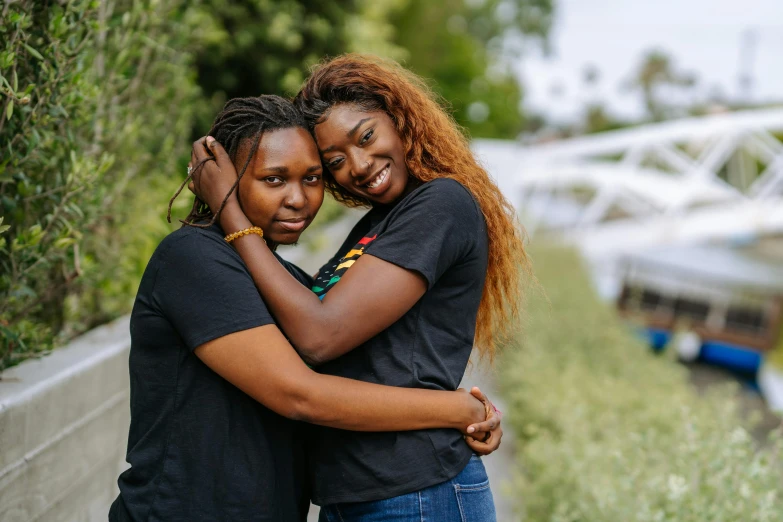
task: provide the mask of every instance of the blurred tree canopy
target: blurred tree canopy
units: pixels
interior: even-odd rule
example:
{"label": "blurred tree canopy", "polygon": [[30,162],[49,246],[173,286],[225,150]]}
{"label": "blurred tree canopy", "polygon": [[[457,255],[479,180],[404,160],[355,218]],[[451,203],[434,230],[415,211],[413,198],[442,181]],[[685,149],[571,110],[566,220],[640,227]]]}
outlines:
{"label": "blurred tree canopy", "polygon": [[310,67],[324,57],[343,53],[347,48],[347,40],[342,28],[347,18],[358,11],[356,0],[204,0],[189,10],[190,25],[197,27],[195,61],[199,84],[204,94],[211,102],[198,123],[200,129],[208,128],[216,111],[230,98],[269,94],[292,95],[299,89]]}
{"label": "blurred tree canopy", "polygon": [[311,66],[323,58],[349,51],[376,54],[401,61],[415,72],[431,80],[436,91],[451,104],[454,116],[473,136],[514,138],[523,129],[524,119],[521,111],[522,89],[510,66],[531,39],[545,44],[552,20],[553,0],[449,0],[418,2],[410,0],[390,0],[374,3],[351,0],[239,0],[205,0],[190,11],[191,25],[198,28],[196,54],[199,86],[211,102],[196,130],[208,127],[212,115],[227,98],[268,93],[291,95],[297,91]]}
{"label": "blurred tree canopy", "polygon": [[696,77],[694,73],[676,69],[673,58],[668,54],[660,50],[652,49],[644,55],[631,80],[631,88],[640,91],[648,114],[653,121],[662,121],[677,115],[679,107],[671,104],[668,99],[673,89],[692,89],[696,83]]}
{"label": "blurred tree canopy", "polygon": [[409,0],[392,0],[381,7],[369,4],[362,13],[364,26],[387,38],[387,42],[379,41],[367,30],[354,32],[353,51],[381,54],[400,60],[413,71],[431,80],[436,91],[451,104],[454,117],[475,137],[515,138],[523,129],[525,123],[521,105],[523,92],[510,63],[519,58],[531,41],[546,46],[548,32],[552,24],[553,4],[551,0],[446,0],[435,2],[417,2]]}

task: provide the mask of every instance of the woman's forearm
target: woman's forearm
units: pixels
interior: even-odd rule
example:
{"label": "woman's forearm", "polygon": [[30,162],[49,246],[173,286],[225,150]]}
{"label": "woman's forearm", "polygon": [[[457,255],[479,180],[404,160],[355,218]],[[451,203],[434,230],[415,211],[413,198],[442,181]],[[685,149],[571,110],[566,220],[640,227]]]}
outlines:
{"label": "woman's forearm", "polygon": [[486,416],[484,405],[468,392],[428,390],[377,385],[328,375],[317,374],[307,395],[299,403],[297,409],[300,419],[314,424],[354,431],[401,431],[436,428],[454,428],[464,433],[469,425],[483,421]]}
{"label": "woman's forearm", "polygon": [[211,369],[238,388],[268,408],[285,417],[337,428],[364,431],[397,431],[434,428],[454,428],[466,432],[470,424],[481,423],[485,420],[484,403],[468,393],[460,392],[398,388],[316,373],[305,365],[280,330],[274,325],[270,324],[236,332],[207,342],[195,349],[194,353]]}
{"label": "woman's forearm", "polygon": [[[270,250],[258,236],[252,234],[234,240],[233,245],[244,261],[256,285],[279,325],[305,360],[312,364],[319,364],[333,357],[324,357],[324,339],[329,339],[328,330],[336,324],[328,307],[325,307],[314,293],[299,282],[283,267]],[[221,226],[226,234],[253,226],[237,204],[227,205],[220,215]]]}

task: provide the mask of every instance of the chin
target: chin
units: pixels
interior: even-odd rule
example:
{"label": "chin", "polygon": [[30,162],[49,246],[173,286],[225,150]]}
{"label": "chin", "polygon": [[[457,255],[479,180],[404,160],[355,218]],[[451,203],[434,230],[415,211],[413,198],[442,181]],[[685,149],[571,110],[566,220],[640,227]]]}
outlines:
{"label": "chin", "polygon": [[269,241],[277,245],[293,246],[298,244],[301,234],[302,233],[294,235],[295,234],[282,234],[266,237]]}

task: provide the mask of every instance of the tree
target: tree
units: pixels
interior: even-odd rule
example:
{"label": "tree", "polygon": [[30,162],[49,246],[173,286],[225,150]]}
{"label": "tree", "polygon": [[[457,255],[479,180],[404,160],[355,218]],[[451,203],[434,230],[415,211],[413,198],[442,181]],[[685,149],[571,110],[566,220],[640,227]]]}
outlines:
{"label": "tree", "polygon": [[587,106],[585,110],[582,132],[589,134],[619,129],[628,126],[629,122],[620,121],[609,112],[603,103],[592,103]]}
{"label": "tree", "polygon": [[675,70],[672,58],[661,50],[652,50],[645,55],[631,81],[631,87],[641,91],[648,115],[655,121],[660,121],[670,117],[674,106],[665,100],[662,91],[667,88],[684,89],[692,88],[696,83],[696,77],[692,72]]}
{"label": "tree", "polygon": [[530,38],[544,43],[551,24],[552,0],[446,0],[435,2],[417,2],[409,0],[394,0],[381,7],[365,7],[361,16],[392,43],[373,44],[367,33],[358,34],[351,42],[352,50],[377,53],[400,60],[413,71],[431,80],[434,88],[451,106],[455,119],[474,136],[514,138],[524,129],[525,122],[521,110],[522,88],[510,65],[511,61],[519,57],[519,47]]}
{"label": "tree", "polygon": [[[22,0],[5,5],[0,14],[0,211],[0,370],[52,345],[56,335],[64,332],[66,336],[103,322],[121,310],[125,310],[139,279],[124,277],[127,261],[139,255],[139,244],[129,240],[151,216],[163,217],[149,210],[150,187],[174,173],[179,156],[187,150],[187,137],[198,92],[192,81],[190,56],[181,51],[193,32],[182,18],[184,4],[176,1],[78,0],[67,2]],[[120,294],[112,292],[118,280],[124,283]]]}
{"label": "tree", "polygon": [[345,33],[342,29],[350,15],[356,13],[358,9],[354,0],[206,0],[190,12],[191,24],[200,28],[198,45],[195,49],[198,83],[210,103],[200,118],[195,132],[208,128],[214,114],[227,99],[264,94],[294,94],[303,82],[309,67],[324,57],[341,53],[348,49]]}

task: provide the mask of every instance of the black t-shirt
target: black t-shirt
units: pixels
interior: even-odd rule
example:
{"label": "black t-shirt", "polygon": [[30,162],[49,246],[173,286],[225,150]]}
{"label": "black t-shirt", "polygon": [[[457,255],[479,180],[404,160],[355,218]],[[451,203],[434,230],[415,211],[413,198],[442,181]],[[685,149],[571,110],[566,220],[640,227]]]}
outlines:
{"label": "black t-shirt", "polygon": [[[131,421],[126,459],[132,466],[118,477],[120,492],[110,512],[109,521],[235,521],[272,522],[304,520],[308,506],[307,479],[300,425],[273,413],[211,370],[192,352],[198,346],[225,335],[274,322],[238,253],[224,241],[219,226],[204,229],[185,227],[167,236],[156,249],[143,275],[131,316],[130,383]],[[301,283],[310,285],[313,280],[295,266],[279,259]]]}
{"label": "black t-shirt", "polygon": [[[473,346],[476,318],[485,280],[488,258],[488,239],[483,215],[471,194],[457,181],[439,178],[417,188],[391,209],[374,208],[358,223],[337,255],[321,270],[312,290],[323,296],[359,256],[368,254],[422,274],[428,282],[428,291],[404,316],[384,331],[350,352],[318,368],[320,372],[369,382],[402,387],[455,390],[462,378]],[[324,505],[343,502],[373,501],[408,493],[446,481],[458,475],[473,454],[457,430],[441,429],[384,433],[365,433],[315,427],[313,442],[307,449],[316,504]]]}

